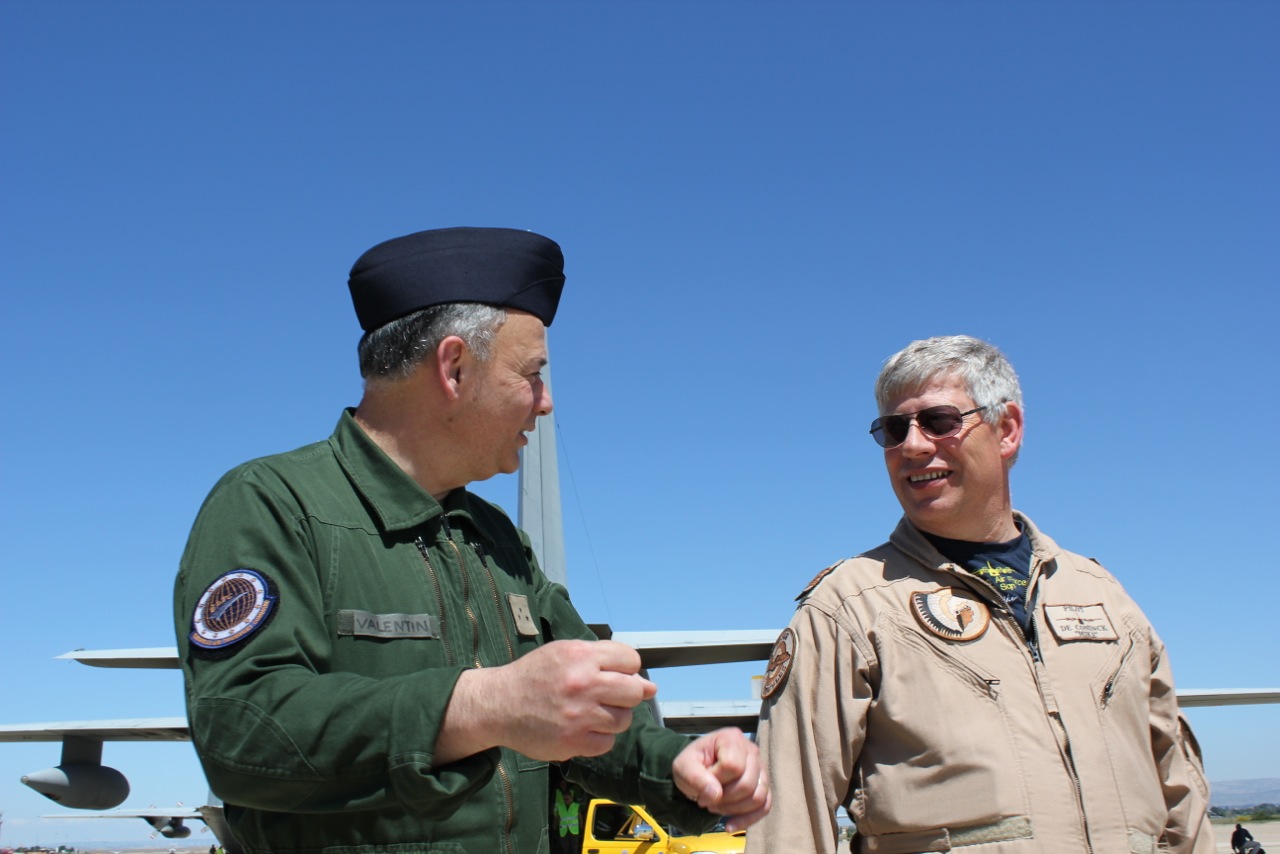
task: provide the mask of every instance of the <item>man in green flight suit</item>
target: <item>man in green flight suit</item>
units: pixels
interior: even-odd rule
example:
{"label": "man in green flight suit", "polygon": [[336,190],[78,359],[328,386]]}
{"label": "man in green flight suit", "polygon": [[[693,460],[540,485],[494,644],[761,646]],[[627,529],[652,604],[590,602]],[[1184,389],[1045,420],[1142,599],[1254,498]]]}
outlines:
{"label": "man in green flight suit", "polygon": [[358,349],[366,390],[358,407],[345,411],[329,440],[239,466],[221,479],[203,504],[184,553],[175,587],[175,617],[192,737],[209,781],[245,851],[547,852],[550,765],[597,796],[644,804],[680,826],[706,827],[712,814],[728,815],[735,827],[747,827],[768,811],[771,794],[754,745],[737,730],[721,730],[691,741],[656,725],[644,701],[656,694],[632,648],[593,637],[560,587],[539,570],[527,539],[500,509],[466,491],[468,483],[517,470],[526,435],[553,405],[540,373],[547,360],[545,330],[554,317],[564,280],[561,248],[544,236],[508,229],[455,228],[420,232],[378,244],[355,262],[348,284],[364,333]]}

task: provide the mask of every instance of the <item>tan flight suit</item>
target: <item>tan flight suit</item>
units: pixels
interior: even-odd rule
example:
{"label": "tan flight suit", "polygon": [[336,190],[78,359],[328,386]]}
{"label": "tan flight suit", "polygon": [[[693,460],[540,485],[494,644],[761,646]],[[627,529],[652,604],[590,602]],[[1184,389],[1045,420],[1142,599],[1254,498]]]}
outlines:
{"label": "tan flight suit", "polygon": [[775,649],[765,684],[759,739],[775,791],[772,813],[748,832],[748,852],[831,852],[837,850],[835,808],[846,804],[860,834],[854,850],[879,854],[958,851],[976,854],[1214,852],[1206,811],[1208,792],[1198,748],[1178,708],[1166,650],[1146,618],[1112,575],[1094,562],[1061,549],[1019,514],[1033,547],[1029,602],[1034,645],[991,585],[948,561],[904,518],[885,545],[833,567],[811,585]]}

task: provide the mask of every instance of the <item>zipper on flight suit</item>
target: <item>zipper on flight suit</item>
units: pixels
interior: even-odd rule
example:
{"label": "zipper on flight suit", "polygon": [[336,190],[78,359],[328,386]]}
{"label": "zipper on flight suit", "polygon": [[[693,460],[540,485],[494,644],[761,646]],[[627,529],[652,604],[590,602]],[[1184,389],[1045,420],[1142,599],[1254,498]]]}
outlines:
{"label": "zipper on flight suit", "polygon": [[[468,543],[477,555],[488,577],[498,618],[502,625],[502,635],[507,648],[509,661],[514,661],[516,657],[507,618],[501,606],[501,600],[495,578],[486,558],[482,545],[477,542]],[[507,808],[504,840],[507,854],[515,854],[512,843],[512,833],[515,821],[514,798],[511,782],[504,762],[500,760],[497,765],[497,771],[502,781]]]}
{"label": "zipper on flight suit", "polygon": [[[1035,591],[1041,576],[1042,561],[1033,553],[1025,605],[1028,616],[1028,644],[1033,660],[1033,672],[1041,698],[1044,704],[1043,669],[1045,664],[1039,645],[1039,625],[1036,619],[1036,611],[1033,603]],[[1074,758],[1069,733],[1054,700],[1054,708],[1045,710],[1056,727],[1060,737],[1059,746],[1067,762],[1067,768],[1075,790],[1086,850],[1093,852],[1090,829],[1078,770]]]}
{"label": "zipper on flight suit", "polygon": [[509,661],[514,661],[516,657],[511,637],[512,632],[507,615],[502,607],[500,595],[495,578],[482,545],[477,542],[468,543],[478,556],[481,564],[486,571],[498,616],[503,628],[503,638],[507,648]]}
{"label": "zipper on flight suit", "polygon": [[444,597],[429,556],[429,549],[422,537],[418,536],[414,542],[421,554],[423,559],[436,596],[441,637],[445,652],[446,662],[451,665],[455,663],[447,629],[447,623]]}
{"label": "zipper on flight suit", "polygon": [[1043,663],[1039,642],[1039,625],[1036,619],[1036,613],[1033,601],[1033,595],[1040,577],[1041,562],[1033,552],[1029,575],[1029,579],[1024,606],[1028,616],[1028,643],[1034,659],[1037,663]]}
{"label": "zipper on flight suit", "polygon": [[[983,578],[969,574],[977,583],[985,586],[993,594],[993,600],[1000,603],[1000,614],[1011,623],[1017,637],[1022,639],[1032,659],[1032,670],[1043,703],[1042,668],[1044,663],[1038,643],[1038,629],[1033,602],[1033,593],[1040,574],[1040,562],[1033,557],[1024,606],[1028,616],[1028,627],[1025,632],[998,590]],[[1076,792],[1079,812],[1087,851],[1093,853],[1087,816],[1084,805],[1083,792],[1071,747],[1070,738],[1059,711],[1055,708],[1046,710],[1048,715],[1056,726],[1059,737],[1059,747],[1066,759],[1068,771]]]}
{"label": "zipper on flight suit", "polygon": [[[447,515],[441,516],[443,529],[447,540],[455,553],[462,579],[464,607],[472,626],[473,644],[473,656],[475,667],[480,668],[485,667],[480,657],[480,631],[479,622],[470,601],[470,577],[466,567],[464,556],[454,539]],[[512,833],[515,821],[514,795],[510,777],[500,753],[496,768],[502,783],[503,795],[506,817],[503,832],[503,842],[507,854],[515,854]],[[495,604],[499,603],[494,584]],[[488,570],[481,554],[480,562]],[[501,620],[500,607],[498,613]],[[510,660],[514,660],[513,653]]]}
{"label": "zipper on flight suit", "polygon": [[470,579],[462,553],[452,536],[452,530],[447,515],[442,515],[441,519],[444,533],[447,541],[455,553],[459,568],[462,585],[462,596],[465,610],[472,628],[472,656],[475,667],[480,668],[484,666],[480,657],[480,629],[479,622],[470,601]]}
{"label": "zipper on flight suit", "polygon": [[1051,719],[1056,723],[1060,737],[1060,748],[1063,752],[1067,760],[1068,766],[1076,791],[1086,849],[1090,854],[1093,850],[1087,815],[1084,806],[1083,792],[1071,747],[1070,739],[1064,723],[1058,710],[1054,709],[1048,712]]}
{"label": "zipper on flight suit", "polygon": [[1116,667],[1109,677],[1104,687],[1101,698],[1101,704],[1104,709],[1108,707],[1114,692],[1115,685],[1127,663],[1135,650],[1136,644],[1130,639],[1128,647],[1125,651]]}
{"label": "zipper on flight suit", "polygon": [[[990,593],[990,597],[984,597],[989,602],[999,603],[998,608],[993,608],[1000,617],[1012,624],[1014,636],[1021,639],[1030,650],[1034,659],[1038,660],[1038,653],[1034,644],[1029,639],[1001,593],[988,581],[980,576],[966,571],[962,573],[961,568],[956,564],[951,564],[953,573],[977,585],[985,586]],[[998,685],[1000,680],[995,680],[993,685]]]}

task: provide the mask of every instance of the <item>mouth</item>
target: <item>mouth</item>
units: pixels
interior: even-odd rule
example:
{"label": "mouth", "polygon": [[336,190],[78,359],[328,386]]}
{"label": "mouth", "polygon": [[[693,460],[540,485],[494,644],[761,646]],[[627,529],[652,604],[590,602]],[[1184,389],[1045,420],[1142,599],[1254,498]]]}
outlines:
{"label": "mouth", "polygon": [[940,470],[936,471],[921,472],[909,475],[907,478],[908,482],[913,485],[920,485],[945,479],[950,476],[951,470]]}

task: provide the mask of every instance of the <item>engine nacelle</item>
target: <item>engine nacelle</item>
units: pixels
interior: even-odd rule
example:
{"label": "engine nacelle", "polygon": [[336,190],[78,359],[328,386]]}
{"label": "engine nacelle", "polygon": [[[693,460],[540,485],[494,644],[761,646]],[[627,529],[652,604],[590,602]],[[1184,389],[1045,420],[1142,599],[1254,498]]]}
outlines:
{"label": "engine nacelle", "polygon": [[128,796],[130,789],[128,781],[122,773],[111,767],[99,764],[65,763],[61,765],[21,777],[21,782],[34,790],[65,807],[80,809],[99,810],[111,809],[120,805]]}
{"label": "engine nacelle", "polygon": [[148,820],[159,833],[166,838],[184,839],[191,835],[191,828],[185,825],[184,820],[178,817],[171,818],[157,818]]}

